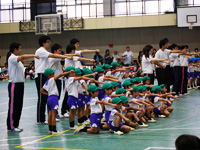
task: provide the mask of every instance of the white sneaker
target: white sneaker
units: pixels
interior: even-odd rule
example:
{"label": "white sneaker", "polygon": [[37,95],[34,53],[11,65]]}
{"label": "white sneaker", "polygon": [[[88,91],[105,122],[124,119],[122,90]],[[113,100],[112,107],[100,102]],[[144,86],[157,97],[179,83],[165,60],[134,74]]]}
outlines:
{"label": "white sneaker", "polygon": [[150,121],[149,119],[148,122],[153,123],[157,122],[157,120],[154,120],[152,117]]}
{"label": "white sneaker", "polygon": [[70,127],[71,130],[75,130],[79,127],[75,125],[74,127]]}
{"label": "white sneaker", "polygon": [[130,131],[134,131],[136,129],[131,127],[130,126]]}
{"label": "white sneaker", "polygon": [[52,131],[52,135],[61,135],[62,133],[58,131],[56,132]]}
{"label": "white sneaker", "polygon": [[48,131],[48,134],[52,134],[52,131]]}
{"label": "white sneaker", "polygon": [[123,135],[123,132],[119,131],[114,131],[114,134],[119,135]]}
{"label": "white sneaker", "polygon": [[56,122],[60,122],[60,119],[56,118]]}
{"label": "white sneaker", "polygon": [[184,96],[187,96],[189,94],[185,93],[184,92]]}
{"label": "white sneaker", "polygon": [[60,116],[59,114],[59,118],[64,118],[64,115],[61,114]]}
{"label": "white sneaker", "polygon": [[177,98],[180,96],[176,95],[174,96]]}
{"label": "white sneaker", "polygon": [[187,94],[188,95],[190,95],[189,91]]}
{"label": "white sneaker", "polygon": [[184,94],[179,94],[179,96],[182,96]]}
{"label": "white sneaker", "polygon": [[158,115],[159,118],[166,118],[166,116],[164,115]]}
{"label": "white sneaker", "polygon": [[74,134],[78,133],[81,129],[84,129],[85,125],[78,127],[74,132]]}
{"label": "white sneaker", "polygon": [[188,88],[186,89],[193,89],[190,87]]}
{"label": "white sneaker", "polygon": [[20,132],[24,130],[19,128],[15,128],[9,131],[14,132]]}
{"label": "white sneaker", "polygon": [[140,124],[137,126],[142,127],[148,127],[148,125],[143,123],[141,126]]}
{"label": "white sneaker", "polygon": [[42,122],[39,122],[36,124],[41,125],[48,125],[48,122],[46,121]]}
{"label": "white sneaker", "polygon": [[65,118],[68,118],[69,116],[68,112],[67,114],[66,112],[64,115]]}

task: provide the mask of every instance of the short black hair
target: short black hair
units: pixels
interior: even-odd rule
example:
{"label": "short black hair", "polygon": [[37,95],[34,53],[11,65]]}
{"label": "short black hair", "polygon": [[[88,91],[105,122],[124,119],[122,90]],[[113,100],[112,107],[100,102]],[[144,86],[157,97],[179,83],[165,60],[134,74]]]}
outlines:
{"label": "short black hair", "polygon": [[126,45],[126,49],[131,47],[127,46]]}
{"label": "short black hair", "polygon": [[66,49],[66,53],[69,54],[73,51],[71,50],[76,50],[76,47],[72,44],[68,44],[70,45],[67,45]]}
{"label": "short black hair", "polygon": [[193,49],[196,51],[196,50],[199,51],[199,49],[197,48]]}
{"label": "short black hair", "polygon": [[148,47],[150,50],[154,47],[151,45],[147,45],[144,47]]}
{"label": "short black hair", "polygon": [[167,44],[169,42],[168,38],[164,38],[164,40],[166,40]]}
{"label": "short black hair", "polygon": [[74,38],[70,40],[70,44],[76,45],[74,44],[79,43],[81,42],[78,40],[78,39]]}
{"label": "short black hair", "polygon": [[188,45],[183,45],[179,48],[182,50],[188,47],[186,46]]}
{"label": "short black hair", "polygon": [[106,49],[105,53],[108,53],[106,52],[110,50],[108,49]]}
{"label": "short black hair", "polygon": [[47,40],[51,40],[51,38],[49,36],[45,35],[41,36],[40,35],[38,42],[39,42],[39,46],[43,47],[42,46],[44,45],[42,44],[47,42]]}
{"label": "short black hair", "polygon": [[51,48],[51,52],[54,53],[54,50],[58,50],[59,48],[62,49],[62,46],[58,44],[54,44]]}
{"label": "short black hair", "polygon": [[165,39],[162,39],[161,41],[160,39],[159,46],[161,48],[163,48],[161,47],[165,45],[169,42]]}
{"label": "short black hair", "polygon": [[179,46],[178,45],[174,43],[170,45],[171,49],[176,49],[174,48]]}
{"label": "short black hair", "polygon": [[145,46],[143,49],[143,53],[147,59],[148,57],[149,59],[149,53],[151,49],[150,48]]}
{"label": "short black hair", "polygon": [[17,49],[22,45],[20,43],[14,42],[10,44],[10,52],[13,53],[15,49]]}
{"label": "short black hair", "polygon": [[199,150],[200,148],[200,139],[197,137],[196,136],[183,134],[183,135],[180,136],[176,139],[175,144],[177,150],[181,150],[185,149],[186,150],[186,149],[197,150],[197,149]]}

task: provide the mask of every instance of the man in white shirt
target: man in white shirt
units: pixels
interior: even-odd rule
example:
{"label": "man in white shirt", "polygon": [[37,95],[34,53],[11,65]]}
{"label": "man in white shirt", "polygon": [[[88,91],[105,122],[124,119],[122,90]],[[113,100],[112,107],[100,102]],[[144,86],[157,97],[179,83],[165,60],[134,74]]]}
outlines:
{"label": "man in white shirt", "polygon": [[48,96],[45,95],[40,93],[41,88],[42,88],[45,83],[47,79],[44,75],[44,70],[47,68],[49,68],[49,63],[48,58],[52,57],[53,58],[59,58],[64,59],[66,58],[71,59],[71,57],[66,56],[57,54],[53,54],[47,51],[51,44],[50,37],[44,35],[40,37],[39,38],[39,44],[40,48],[36,50],[35,55],[39,55],[40,59],[39,60],[35,59],[35,79],[37,90],[38,95],[37,112],[37,123],[40,124],[47,124],[46,120],[45,119],[45,114],[47,99]]}
{"label": "man in white shirt", "polygon": [[24,66],[22,62],[25,59],[35,57],[38,59],[39,57],[32,54],[25,54],[21,56],[19,56],[21,52],[21,45],[20,43],[13,42],[10,46],[10,51],[9,51],[11,54],[8,59],[9,80],[8,88],[9,98],[9,106],[7,120],[7,130],[14,132],[20,132],[24,130],[19,128],[19,123],[21,115],[23,105],[24,85],[24,79],[25,81],[24,72]]}
{"label": "man in white shirt", "polygon": [[115,62],[119,62],[120,58],[120,56],[119,56],[117,51],[114,51],[114,53],[112,57],[114,63]]}
{"label": "man in white shirt", "polygon": [[133,62],[133,56],[134,56],[132,52],[131,50],[130,52],[130,47],[128,46],[127,45],[126,50],[123,54],[122,57],[125,57],[124,65],[126,66],[130,66]]}

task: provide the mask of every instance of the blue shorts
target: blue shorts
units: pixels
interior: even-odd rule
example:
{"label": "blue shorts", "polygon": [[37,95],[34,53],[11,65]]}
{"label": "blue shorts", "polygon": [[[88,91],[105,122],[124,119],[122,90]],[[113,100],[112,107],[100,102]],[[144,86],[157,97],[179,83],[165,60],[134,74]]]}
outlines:
{"label": "blue shorts", "polygon": [[78,94],[78,101],[77,102],[78,108],[82,108],[83,106],[83,97],[85,97],[81,94]]}
{"label": "blue shorts", "polygon": [[156,108],[153,109],[155,110],[153,110],[156,115],[159,115],[160,114],[160,110]]}
{"label": "blue shorts", "polygon": [[196,77],[199,78],[200,78],[200,72],[197,71],[196,73]]}
{"label": "blue shorts", "polygon": [[[109,121],[109,125],[111,130],[115,131],[114,121],[113,123],[113,121]],[[121,128],[123,125],[121,122],[119,126]]]}
{"label": "blue shorts", "polygon": [[47,108],[48,112],[50,110],[55,110],[56,109],[57,110],[59,106],[58,101],[59,100],[57,95],[52,95],[48,97],[47,102]]}
{"label": "blue shorts", "polygon": [[105,95],[102,89],[99,89],[98,92],[99,92],[98,97],[100,101],[105,97]]}
{"label": "blue shorts", "polygon": [[109,123],[109,119],[111,112],[112,111],[105,111],[105,115],[106,123]]}
{"label": "blue shorts", "polygon": [[67,103],[70,109],[74,109],[78,108],[78,103],[77,105],[78,101],[77,103],[78,99],[72,96],[68,96],[68,98]]}
{"label": "blue shorts", "polygon": [[122,88],[122,86],[121,82],[117,82],[119,83],[119,88]]}
{"label": "blue shorts", "polygon": [[84,96],[84,98],[85,96],[84,101],[86,105],[90,105],[90,101],[91,97],[89,95],[85,94]]}
{"label": "blue shorts", "polygon": [[99,128],[101,124],[102,114],[101,113],[99,114],[92,113],[90,117],[91,125],[91,127],[94,127]]}
{"label": "blue shorts", "polygon": [[194,77],[194,72],[188,72],[188,79],[193,79]]}

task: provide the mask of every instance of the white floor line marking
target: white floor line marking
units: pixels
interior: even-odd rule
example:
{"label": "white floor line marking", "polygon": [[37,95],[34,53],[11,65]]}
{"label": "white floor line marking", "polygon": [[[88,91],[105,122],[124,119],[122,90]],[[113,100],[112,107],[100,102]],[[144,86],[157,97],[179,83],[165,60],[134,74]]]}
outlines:
{"label": "white floor line marking", "polygon": [[28,137],[18,138],[4,139],[0,140],[0,142],[9,141],[16,140],[21,139],[19,140],[24,139],[30,139],[34,138],[43,137],[45,135],[40,135],[42,136],[34,136]]}
{"label": "white floor line marking", "polygon": [[[34,98],[25,98],[23,99],[27,102],[28,101],[36,100],[38,98],[36,97]],[[9,103],[7,102],[3,103],[0,103],[0,105],[4,105]],[[5,98],[7,100],[10,98]]]}
{"label": "white floor line marking", "polygon": [[162,149],[171,150],[175,150],[175,148],[171,148],[163,147],[149,147],[143,150],[145,150],[158,149],[164,150]]}
{"label": "white floor line marking", "polygon": [[[31,108],[36,106],[38,105],[34,105],[32,106],[23,108],[23,110]],[[8,112],[8,111],[4,112],[1,112],[0,115],[5,114],[9,113]]]}

